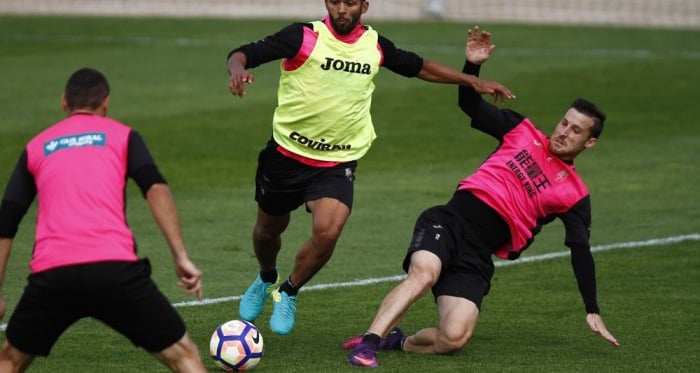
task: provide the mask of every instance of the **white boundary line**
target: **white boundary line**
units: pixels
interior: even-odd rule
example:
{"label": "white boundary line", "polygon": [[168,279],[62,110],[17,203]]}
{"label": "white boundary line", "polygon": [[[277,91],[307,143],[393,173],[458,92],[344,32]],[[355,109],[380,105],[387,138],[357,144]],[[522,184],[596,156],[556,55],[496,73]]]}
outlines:
{"label": "white boundary line", "polygon": [[[592,252],[599,252],[620,249],[637,248],[653,246],[664,246],[687,241],[700,241],[700,232],[691,234],[651,239],[643,241],[633,241],[594,246],[591,249]],[[301,291],[312,291],[323,290],[331,288],[367,286],[380,283],[401,281],[406,275],[396,275],[386,277],[362,279],[353,281],[323,284],[310,285],[302,288]],[[560,251],[520,258],[514,261],[496,261],[495,267],[502,267],[542,261],[569,256],[571,252],[568,250]],[[240,300],[242,295],[209,299],[205,299],[201,301],[189,301],[174,303],[174,307],[182,307],[206,305],[226,302]]]}
{"label": "white boundary line", "polygon": [[[654,246],[664,246],[689,241],[700,241],[700,232],[690,234],[651,239],[643,241],[632,241],[593,246],[591,252],[599,252],[620,249],[638,248]],[[312,285],[302,288],[302,291],[315,291],[343,287],[353,287],[366,286],[380,283],[401,281],[406,275],[395,275],[386,277],[362,279],[353,281],[323,284]],[[495,267],[502,267],[542,261],[569,256],[570,250],[564,250],[562,251],[554,252],[526,257],[513,261],[496,261]],[[173,303],[173,307],[181,307],[202,306],[240,300],[241,295],[234,296],[208,299],[200,301],[189,301]],[[6,323],[0,323],[0,331],[4,331],[6,327]]]}

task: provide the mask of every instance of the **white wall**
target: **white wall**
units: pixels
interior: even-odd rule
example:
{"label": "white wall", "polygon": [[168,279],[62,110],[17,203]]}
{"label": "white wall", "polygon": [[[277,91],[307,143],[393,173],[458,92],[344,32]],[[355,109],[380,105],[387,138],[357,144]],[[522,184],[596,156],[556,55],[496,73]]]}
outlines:
{"label": "white wall", "polygon": [[[370,0],[370,9],[365,18],[369,20],[376,19],[447,20],[465,22],[518,22],[564,24],[580,24],[690,28],[700,28],[700,0]],[[250,18],[292,18],[302,20],[316,19],[325,14],[323,0],[0,0],[0,14],[46,14],[187,17]],[[444,8],[442,14],[430,10]]]}

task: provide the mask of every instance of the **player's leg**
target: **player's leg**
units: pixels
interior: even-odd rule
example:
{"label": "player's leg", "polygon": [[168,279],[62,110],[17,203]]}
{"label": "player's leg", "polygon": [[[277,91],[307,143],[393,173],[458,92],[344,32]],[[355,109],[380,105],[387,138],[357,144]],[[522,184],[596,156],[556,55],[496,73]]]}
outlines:
{"label": "player's leg", "polygon": [[472,335],[476,325],[479,313],[479,310],[475,303],[464,298],[451,296],[438,296],[437,301],[440,319],[438,328],[425,328],[420,330],[412,336],[406,337],[403,347],[404,351],[431,354],[444,354],[459,351],[468,341]]}
{"label": "player's leg", "polygon": [[296,175],[298,164],[277,152],[275,142],[270,142],[259,154],[256,176],[256,186],[255,199],[258,204],[257,216],[252,235],[253,249],[260,267],[259,273],[243,295],[239,305],[239,313],[241,320],[254,321],[262,311],[265,302],[279,278],[276,261],[278,254],[281,249],[281,235],[286,229],[290,221],[291,212],[303,203],[302,194],[296,187],[286,189],[283,185],[296,184],[296,179],[290,182],[286,180],[287,175]]}
{"label": "player's leg", "polygon": [[459,253],[453,264],[460,263],[465,266],[460,269],[453,268],[443,273],[441,278],[432,289],[439,310],[439,323],[437,328],[426,328],[419,331],[414,335],[406,338],[404,345],[404,351],[434,354],[445,354],[460,350],[468,341],[474,331],[480,311],[481,304],[490,287],[490,283],[482,274],[481,270],[474,270],[470,263],[477,260],[474,255],[474,249],[467,244],[463,244]]}
{"label": "player's leg", "polygon": [[323,197],[317,200],[307,202],[307,207],[312,214],[312,237],[303,244],[297,252],[293,269],[288,279],[277,290],[272,293],[274,301],[273,312],[270,321],[271,330],[278,334],[284,335],[289,333],[294,325],[296,309],[296,298],[298,290],[316,274],[330,259],[343,228],[350,214],[350,210],[347,205],[336,199]]}
{"label": "player's leg", "polygon": [[330,168],[300,167],[299,171],[303,173],[306,183],[303,195],[307,211],[312,214],[312,236],[305,242],[301,246],[297,252],[293,269],[287,280],[283,282],[278,291],[273,292],[274,303],[270,324],[272,332],[284,335],[290,332],[294,324],[296,309],[296,299],[299,289],[311,279],[330,259],[346,222],[349,217],[352,207],[354,191],[354,171],[356,167],[356,162],[348,162]]}
{"label": "player's leg", "polygon": [[256,257],[260,267],[260,271],[253,282],[247,289],[243,295],[239,305],[239,315],[243,320],[254,321],[262,311],[265,302],[272,291],[274,285],[278,282],[279,278],[276,265],[277,256],[281,248],[281,235],[288,225],[290,220],[290,214],[286,213],[280,216],[275,216],[267,214],[263,209],[259,208],[256,223],[253,230],[253,244]]}
{"label": "player's leg", "polygon": [[274,216],[266,213],[263,209],[259,208],[256,222],[253,232],[253,244],[256,257],[260,267],[259,273],[253,282],[247,289],[243,295],[239,307],[239,315],[243,320],[254,321],[262,311],[265,302],[271,293],[274,285],[278,282],[279,278],[276,264],[277,256],[281,248],[281,235],[288,225],[290,220],[290,213],[286,213],[280,216]]}
{"label": "player's leg", "polygon": [[347,357],[348,361],[354,365],[370,367],[378,366],[376,359],[376,351],[380,346],[384,349],[405,349],[405,342],[402,334],[389,338],[383,339],[400,321],[413,303],[424,295],[439,279],[442,267],[442,262],[436,254],[425,250],[417,250],[410,255],[410,263],[407,277],[398,285],[387,294],[380,305],[375,317],[369,328],[358,345],[351,350]]}
{"label": "player's leg", "polygon": [[367,332],[383,337],[403,318],[411,305],[425,294],[435,283],[438,279],[440,275],[442,264],[439,258],[435,254],[425,250],[419,250],[412,253],[408,274],[404,280],[387,294],[380,305],[376,315]]}
{"label": "player's leg", "polygon": [[309,182],[305,189],[303,198],[305,202],[307,211],[312,214],[312,235],[299,249],[296,256],[294,266],[289,278],[294,288],[290,288],[283,285],[281,290],[290,290],[292,295],[315,275],[330,259],[344,227],[350,215],[353,203],[354,193],[354,172],[357,162],[347,162],[332,168],[308,170],[308,178]]}
{"label": "player's leg", "polygon": [[204,366],[196,346],[187,333],[185,333],[182,338],[170,346],[161,351],[152,353],[155,357],[168,367],[172,372],[191,372],[195,373],[208,371]]}
{"label": "player's leg", "polygon": [[6,340],[3,345],[2,350],[0,350],[0,372],[15,373],[24,372],[29,367],[35,356],[23,352],[13,346]]}
{"label": "player's leg", "polygon": [[86,316],[94,317],[123,335],[135,345],[144,349],[175,372],[206,372],[198,350],[186,331],[186,325],[177,311],[152,280],[150,263],[146,258],[135,262],[109,262],[92,264],[86,267],[86,271],[81,279],[90,279],[90,285],[84,286]]}
{"label": "player's leg", "polygon": [[300,167],[299,163],[282,155],[276,150],[277,144],[271,141],[259,153],[255,180],[256,186],[255,197],[258,207],[256,220],[252,234],[252,238],[255,254],[261,268],[261,272],[276,271],[276,259],[281,247],[281,235],[287,227],[290,221],[290,212],[299,207],[303,202],[298,180],[294,179]]}
{"label": "player's leg", "polygon": [[287,227],[290,221],[290,212],[277,216],[271,215],[267,213],[262,209],[258,208],[257,218],[253,231],[253,241],[254,251],[259,264],[261,272],[266,272],[275,271],[277,256],[281,248],[281,235]]}
{"label": "player's leg", "polygon": [[297,287],[301,287],[313,277],[330,259],[340,236],[344,226],[348,219],[350,214],[350,210],[347,205],[337,199],[324,197],[317,200],[307,202],[307,206],[312,215],[312,235],[310,239],[303,243],[297,253],[293,269],[290,277],[292,281]]}
{"label": "player's leg", "polygon": [[73,284],[74,279],[80,277],[77,269],[73,265],[29,275],[27,284],[8,322],[5,332],[5,341],[0,352],[0,372],[23,372],[28,368],[36,356],[48,356],[54,344],[68,327],[80,318],[80,311],[76,306],[72,294],[82,294],[79,287]]}

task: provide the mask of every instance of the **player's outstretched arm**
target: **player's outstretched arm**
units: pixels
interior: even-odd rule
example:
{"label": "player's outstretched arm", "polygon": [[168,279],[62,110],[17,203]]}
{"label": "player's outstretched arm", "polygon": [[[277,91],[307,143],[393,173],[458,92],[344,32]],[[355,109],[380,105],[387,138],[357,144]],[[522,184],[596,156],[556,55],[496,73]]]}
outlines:
{"label": "player's outstretched arm", "polygon": [[608,331],[600,315],[594,313],[590,313],[586,315],[586,320],[589,326],[592,331],[598,334],[607,341],[612,344],[616,346],[620,345],[616,338]]}
{"label": "player's outstretched arm", "polygon": [[2,295],[3,293],[3,288],[5,273],[11,250],[13,242],[13,238],[0,238],[0,321],[3,318],[6,311],[6,304]]}
{"label": "player's outstretched arm", "polygon": [[472,87],[478,94],[487,94],[491,95],[498,101],[502,102],[505,98],[514,99],[515,95],[508,88],[497,82],[483,79],[470,74],[466,74],[428,59],[424,59],[423,66],[417,77],[423,80],[431,82],[463,85]]}
{"label": "player's outstretched arm", "polygon": [[229,57],[227,64],[228,70],[230,74],[229,85],[230,92],[235,96],[242,97],[246,94],[245,84],[252,84],[254,80],[253,74],[249,71],[245,69],[247,59],[244,53],[236,52]]}
{"label": "player's outstretched arm", "polygon": [[146,194],[147,200],[152,213],[163,234],[170,248],[176,267],[176,273],[179,279],[178,286],[183,287],[188,294],[196,294],[198,300],[202,300],[202,285],[201,281],[202,273],[189,258],[186,249],[175,203],[172,193],[168,185],[163,183],[156,183],[151,186]]}

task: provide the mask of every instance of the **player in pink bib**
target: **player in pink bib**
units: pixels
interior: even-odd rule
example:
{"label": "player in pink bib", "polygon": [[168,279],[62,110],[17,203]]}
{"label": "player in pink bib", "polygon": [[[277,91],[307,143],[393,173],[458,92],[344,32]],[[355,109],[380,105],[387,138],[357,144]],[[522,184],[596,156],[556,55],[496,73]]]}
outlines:
{"label": "player in pink bib", "polygon": [[148,351],[175,372],[206,372],[205,367],[181,317],[152,280],[149,261],[138,257],[134,237],[127,224],[125,202],[126,184],[129,177],[135,181],[148,203],[154,218],[164,234],[174,260],[180,285],[201,299],[201,272],[188,257],[172,193],[140,135],[129,127],[107,116],[110,90],[106,77],[96,69],[84,68],[73,72],[66,85],[61,104],[68,117],[49,127],[31,139],[20,156],[6,188],[0,207],[0,319],[5,315],[6,307],[1,291],[9,255],[19,225],[36,196],[38,208],[35,239],[27,285],[7,325],[5,342],[0,353],[0,372],[22,372],[28,368],[35,356],[48,356],[54,344],[67,328],[81,318],[90,317],[97,319],[125,336],[135,345]]}
{"label": "player in pink bib", "polygon": [[[447,354],[462,349],[473,333],[484,297],[489,291],[494,270],[493,255],[503,259],[515,260],[531,244],[543,225],[559,218],[565,226],[565,243],[571,250],[571,262],[587,314],[586,319],[590,328],[611,344],[618,346],[618,342],[605,327],[597,304],[595,267],[589,244],[591,209],[588,189],[575,170],[573,162],[577,155],[595,145],[602,131],[605,115],[592,103],[582,98],[574,101],[549,137],[536,128],[530,120],[519,113],[487,103],[471,87],[459,86],[459,106],[472,120],[472,126],[498,139],[499,146],[474,173],[460,181],[456,191],[446,205],[428,208],[417,218],[412,239],[403,263],[407,277],[384,298],[366,334],[349,338],[343,347],[351,350],[347,357],[350,364],[367,367],[377,367],[376,350],[381,349],[401,350],[429,354]],[[439,311],[439,326],[422,329],[410,336],[405,336],[397,326],[411,305],[431,289]],[[469,31],[464,72],[478,76],[480,65],[488,59],[493,49],[488,32],[480,32],[478,26]]]}

